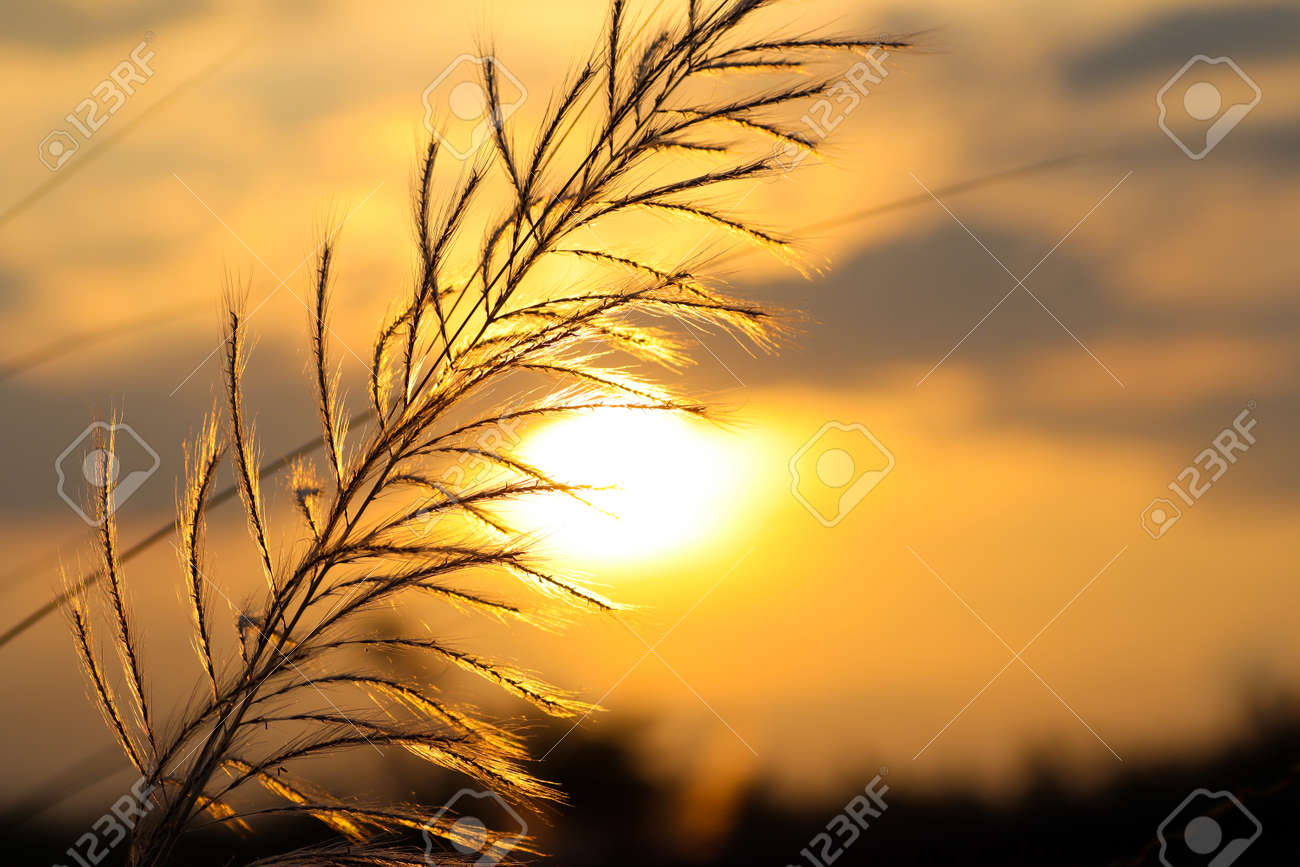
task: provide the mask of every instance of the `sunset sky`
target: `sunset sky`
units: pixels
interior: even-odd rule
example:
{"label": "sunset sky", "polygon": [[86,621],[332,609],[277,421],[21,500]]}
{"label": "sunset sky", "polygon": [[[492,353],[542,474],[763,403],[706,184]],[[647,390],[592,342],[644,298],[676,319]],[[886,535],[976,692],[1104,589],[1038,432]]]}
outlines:
{"label": "sunset sky", "polygon": [[[1250,690],[1300,688],[1297,567],[1300,317],[1295,235],[1300,193],[1300,8],[1252,3],[861,3],[809,0],[769,18],[853,33],[920,33],[921,49],[885,57],[886,74],[825,136],[824,154],[787,175],[730,188],[717,204],[793,233],[807,274],[717,233],[632,237],[647,251],[669,242],[713,254],[733,293],[804,314],[777,354],[754,353],[725,335],[690,331],[696,364],[670,383],[719,407],[720,423],[608,416],[521,428],[518,449],[533,461],[622,488],[596,498],[615,518],[552,501],[520,509],[545,550],[636,610],[618,619],[579,615],[563,633],[523,632],[461,618],[436,620],[465,644],[501,652],[608,709],[583,726],[638,725],[652,773],[687,778],[700,802],[718,806],[755,780],[784,797],[852,790],[881,765],[898,789],[964,782],[993,793],[1016,786],[1028,758],[1048,755],[1090,780],[1118,765],[1210,745],[1240,728]],[[219,393],[218,312],[226,272],[248,280],[256,336],[247,400],[268,458],[316,434],[305,341],[312,254],[324,225],[341,224],[334,329],[348,397],[360,410],[373,331],[411,281],[410,178],[424,134],[422,94],[459,55],[490,50],[523,86],[512,124],[529,131],[606,20],[603,2],[487,3],[255,4],[65,2],[16,6],[0,33],[7,131],[0,145],[0,302],[4,309],[0,391],[0,541],[5,545],[0,630],[13,626],[94,561],[87,527],[60,496],[56,461],[94,419],[116,409],[161,461],[118,512],[125,545],[172,521],[183,446]],[[64,618],[54,615],[0,649],[1,810],[113,742],[86,694]],[[193,680],[173,547],[165,541],[129,566],[161,695]],[[1196,136],[1188,78],[1167,89],[1171,133],[1159,126],[1157,94],[1197,54],[1231,58],[1262,96],[1203,158],[1192,160],[1172,138]],[[151,72],[89,138],[64,118],[143,43]],[[237,605],[257,587],[235,575],[252,555],[236,509],[215,511],[209,547]],[[1168,487],[1233,423],[1247,446],[1191,506]],[[55,815],[93,815],[129,775],[123,773],[59,806]],[[1251,86],[1218,64],[1225,102],[1251,102]],[[76,152],[53,154],[45,141],[53,128],[73,136]],[[1168,499],[1181,513],[1160,535],[1154,499]],[[477,698],[502,714],[522,713],[517,703],[486,693]],[[273,520],[288,511],[283,483],[275,483]],[[25,360],[62,341],[57,357],[33,366]]]}

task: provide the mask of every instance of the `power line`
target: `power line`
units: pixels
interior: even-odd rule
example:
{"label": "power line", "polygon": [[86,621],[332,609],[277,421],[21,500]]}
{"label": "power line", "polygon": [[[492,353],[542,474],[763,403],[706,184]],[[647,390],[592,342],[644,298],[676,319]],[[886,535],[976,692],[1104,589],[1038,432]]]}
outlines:
{"label": "power line", "polygon": [[0,227],[19,215],[50,192],[67,181],[75,174],[103,155],[140,125],[180,96],[209,78],[249,47],[250,43],[238,47],[220,57],[200,70],[150,105],[125,125],[108,136],[99,146],[89,149],[81,156],[73,160],[63,169],[40,184],[17,202],[0,214]]}
{"label": "power line", "polygon": [[38,366],[76,353],[107,341],[139,331],[172,323],[199,312],[191,305],[157,311],[138,317],[122,321],[102,329],[90,330],[63,336],[42,346],[0,363],[0,382],[25,373]]}
{"label": "power line", "polygon": [[[1072,154],[1028,164],[935,189],[934,193],[938,195],[953,195],[984,187],[999,182],[1013,179],[1080,162],[1098,156],[1094,154]],[[932,202],[932,196],[928,193],[922,193],[807,226],[803,231],[811,232],[860,220],[912,206]]]}
{"label": "power line", "polygon": [[[57,610],[69,599],[96,583],[103,575],[102,570],[94,570],[85,574],[69,588],[35,610],[0,636],[0,649]],[[262,480],[286,467],[296,459],[310,453],[321,446],[318,436],[264,465],[258,470],[258,479]],[[121,552],[120,561],[124,563],[131,560],[171,534],[175,525],[168,522]],[[212,495],[207,504],[207,508],[223,503],[233,498],[238,492],[237,485],[231,485]],[[358,427],[368,423],[374,414],[372,409],[351,416],[348,422],[349,427]]]}
{"label": "power line", "polygon": [[[1076,154],[1045,160],[982,176],[935,189],[936,195],[955,195],[1013,179],[1079,162],[1094,155]],[[0,636],[0,649],[57,610],[72,596],[93,585],[103,574],[96,570],[84,574],[75,584],[29,614]],[[804,232],[858,221],[918,205],[931,200],[927,193],[903,198],[842,217],[807,226]],[[321,438],[315,437],[260,468],[258,476],[263,479],[281,470],[294,460],[311,453],[321,446]],[[123,551],[121,557],[123,562],[129,561],[168,536],[175,526],[169,522]],[[208,502],[207,507],[218,505],[234,497],[239,489],[234,484],[214,494]],[[370,423],[374,415],[373,408],[353,415],[349,422],[351,428]]]}

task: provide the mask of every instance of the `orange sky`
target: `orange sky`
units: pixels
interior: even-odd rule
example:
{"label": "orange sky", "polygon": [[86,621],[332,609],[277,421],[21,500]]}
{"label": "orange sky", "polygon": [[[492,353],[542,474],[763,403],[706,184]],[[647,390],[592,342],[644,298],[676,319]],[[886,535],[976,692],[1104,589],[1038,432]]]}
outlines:
{"label": "orange sky", "polygon": [[[779,792],[823,789],[887,764],[901,785],[961,779],[999,787],[1045,745],[1084,772],[1218,738],[1238,723],[1244,681],[1296,686],[1296,355],[1300,311],[1294,247],[1300,14],[1277,5],[980,3],[930,1],[905,7],[795,2],[804,21],[864,32],[929,29],[924,52],[888,58],[889,74],[826,139],[827,163],[735,193],[737,206],[803,232],[805,261],[823,272],[807,281],[764,252],[729,258],[724,269],[736,292],[809,312],[803,333],[778,356],[751,356],[728,338],[701,335],[696,367],[678,383],[726,406],[731,427],[654,434],[638,485],[672,514],[672,544],[646,548],[625,563],[572,540],[569,511],[535,513],[555,552],[640,609],[623,623],[583,619],[565,634],[480,634],[469,620],[448,625],[470,644],[495,645],[609,709],[606,719],[646,722],[652,767],[721,785],[761,777]],[[249,5],[149,4],[136,13],[30,7],[0,34],[0,75],[11,82],[0,158],[0,285],[6,357],[19,357],[62,335],[166,313],[166,324],[126,333],[0,382],[4,410],[0,538],[10,552],[0,627],[9,628],[56,588],[55,546],[85,540],[84,526],[58,497],[53,462],[96,413],[114,405],[161,456],[161,468],[121,512],[124,541],[169,520],[183,437],[197,427],[215,386],[216,307],[224,268],[250,276],[258,337],[248,400],[272,456],[314,431],[304,365],[304,261],[328,217],[347,220],[338,254],[337,333],[354,397],[374,324],[410,280],[408,192],[426,85],[457,55],[487,41],[529,91],[514,121],[526,127],[602,24],[603,3],[453,4],[431,16],[412,3],[334,4],[310,16]],[[64,624],[55,616],[0,651],[5,803],[110,741],[85,696]],[[1204,160],[1189,160],[1156,124],[1156,91],[1197,52],[1233,56],[1264,97]],[[791,492],[790,460],[829,422],[864,426],[894,457],[893,467],[834,527],[824,527]],[[155,73],[54,173],[38,159],[38,144],[148,33]],[[1140,525],[1142,511],[1248,406],[1258,441],[1157,541]],[[164,613],[176,600],[173,553],[162,545],[131,568],[141,609]],[[234,573],[244,528],[226,511],[214,523],[212,547]],[[952,184],[1072,154],[1081,160],[960,193]],[[166,659],[186,638],[164,618],[145,654]],[[572,460],[553,439],[591,434],[526,431],[525,447]],[[620,533],[664,534],[664,518],[635,510]],[[835,445],[863,463],[880,460],[852,434]],[[912,198],[908,206],[859,220],[845,215]],[[808,495],[833,504],[838,492],[813,480]],[[71,570],[88,555],[73,543],[62,555]],[[179,663],[163,682],[184,683]]]}

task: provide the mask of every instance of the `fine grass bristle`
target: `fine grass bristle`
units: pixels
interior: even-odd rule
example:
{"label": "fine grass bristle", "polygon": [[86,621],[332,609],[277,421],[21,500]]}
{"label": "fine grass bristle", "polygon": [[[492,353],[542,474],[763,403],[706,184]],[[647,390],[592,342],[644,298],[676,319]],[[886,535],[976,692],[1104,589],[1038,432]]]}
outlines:
{"label": "fine grass bristle", "polygon": [[[84,593],[70,591],[68,613],[93,696],[130,761],[154,788],[155,808],[133,833],[128,860],[135,866],[169,864],[184,833],[207,823],[254,831],[261,816],[313,817],[342,840],[255,863],[366,865],[423,863],[423,853],[399,848],[390,834],[419,830],[453,844],[463,831],[433,809],[405,804],[374,805],[328,792],[300,776],[314,759],[372,747],[401,749],[528,808],[561,799],[561,793],[529,771],[522,739],[468,706],[436,696],[393,655],[453,665],[549,716],[584,718],[596,709],[519,667],[455,647],[412,616],[380,629],[368,614],[384,607],[423,604],[553,629],[562,619],[556,608],[616,614],[623,607],[534,555],[532,528],[513,526],[503,507],[527,497],[568,497],[587,503],[585,480],[561,478],[518,457],[503,430],[604,409],[706,416],[708,408],[657,383],[654,374],[689,363],[678,328],[724,331],[757,348],[770,349],[782,327],[774,312],[715,291],[700,256],[646,255],[597,242],[589,228],[642,211],[790,256],[790,240],[706,200],[730,183],[762,178],[782,168],[774,157],[751,156],[774,141],[810,152],[818,143],[771,114],[825,92],[835,77],[816,72],[825,53],[904,47],[903,41],[828,38],[746,41],[741,31],[754,12],[781,0],[689,1],[685,15],[641,36],[624,0],[612,0],[606,29],[596,49],[551,100],[533,137],[507,126],[497,62],[482,64],[488,128],[480,153],[455,185],[440,191],[442,146],[436,134],[424,149],[413,178],[414,284],[394,305],[375,335],[368,386],[369,413],[350,414],[328,349],[337,239],[328,232],[316,259],[308,333],[311,382],[325,466],[320,472],[299,452],[286,479],[303,535],[298,543],[274,552],[254,426],[244,401],[249,342],[243,305],[230,292],[225,319],[224,404],[189,447],[177,512],[178,545],[202,695],[163,723],[148,684],[121,568],[106,460],[97,501],[104,609],[121,673],[105,672]],[[204,551],[205,519],[216,477],[228,457],[265,590],[229,627],[215,623]],[[527,588],[521,598],[502,598],[480,588],[511,577]],[[592,273],[556,284],[550,262],[574,264]],[[511,841],[516,853],[533,851],[527,842]],[[707,75],[709,88],[688,86]]]}

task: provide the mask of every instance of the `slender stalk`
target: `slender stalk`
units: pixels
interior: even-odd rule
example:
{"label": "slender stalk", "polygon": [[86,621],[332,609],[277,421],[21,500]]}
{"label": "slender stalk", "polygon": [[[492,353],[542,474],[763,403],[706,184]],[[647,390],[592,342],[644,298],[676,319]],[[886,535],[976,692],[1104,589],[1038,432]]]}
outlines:
{"label": "slender stalk", "polygon": [[[761,177],[773,169],[773,157],[754,158],[734,143],[679,138],[739,129],[762,140],[808,141],[799,131],[763,113],[823,91],[830,80],[702,97],[686,86],[697,74],[784,74],[806,68],[799,54],[860,50],[874,41],[846,39],[746,42],[741,28],[753,12],[780,0],[730,0],[689,6],[685,22],[670,22],[645,39],[630,31],[624,0],[613,0],[607,33],[550,109],[529,148],[506,128],[496,60],[483,67],[493,161],[471,169],[437,211],[439,144],[431,139],[413,181],[417,276],[406,300],[377,330],[368,390],[376,425],[345,442],[347,417],[329,361],[329,299],[336,247],[332,235],[322,246],[315,274],[309,342],[320,435],[333,484],[322,487],[304,455],[294,462],[291,485],[305,537],[298,546],[277,554],[259,483],[256,437],[244,399],[245,322],[233,301],[226,318],[225,437],[209,425],[194,446],[180,516],[181,554],[200,670],[210,694],[164,731],[155,719],[124,595],[109,493],[101,538],[108,609],[137,724],[125,716],[93,648],[89,610],[78,600],[72,610],[74,632],[98,701],[128,756],[159,789],[157,807],[132,838],[129,860],[139,866],[168,863],[200,812],[225,825],[272,813],[312,816],[349,842],[354,863],[394,863],[378,836],[416,827],[447,840],[457,840],[453,821],[422,822],[420,814],[402,805],[371,806],[332,795],[295,776],[303,760],[372,745],[406,751],[526,806],[560,797],[528,772],[521,740],[472,711],[431,695],[416,676],[394,673],[373,657],[400,654],[453,664],[548,715],[583,716],[595,709],[518,667],[460,649],[414,622],[379,631],[366,612],[417,597],[513,621],[549,624],[552,604],[616,613],[620,607],[537,556],[527,529],[514,529],[500,509],[527,496],[584,497],[584,486],[520,459],[492,429],[595,411],[706,413],[705,407],[659,386],[646,373],[688,361],[679,336],[648,321],[671,316],[696,326],[727,330],[769,348],[776,328],[768,311],[717,292],[693,266],[664,267],[627,250],[574,247],[574,231],[643,210],[708,224],[764,246],[786,248],[785,239],[702,201],[720,185]],[[219,465],[228,453],[267,592],[235,622],[233,649],[205,602],[201,518]],[[456,582],[498,580],[516,579],[543,601],[501,600]],[[590,270],[588,277],[555,287],[536,277],[557,254]],[[595,134],[564,167],[563,142],[582,127]],[[287,804],[265,810],[244,806],[254,785]],[[499,173],[511,200],[493,203],[482,180]],[[678,160],[683,153],[717,162],[702,171]],[[614,363],[613,354],[632,360],[635,370]]]}

